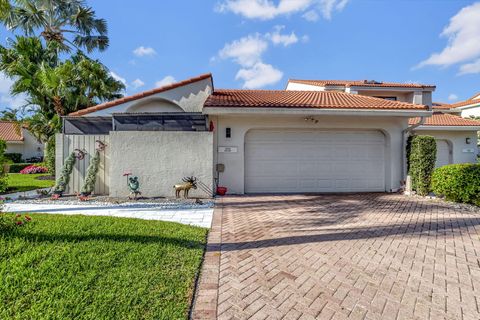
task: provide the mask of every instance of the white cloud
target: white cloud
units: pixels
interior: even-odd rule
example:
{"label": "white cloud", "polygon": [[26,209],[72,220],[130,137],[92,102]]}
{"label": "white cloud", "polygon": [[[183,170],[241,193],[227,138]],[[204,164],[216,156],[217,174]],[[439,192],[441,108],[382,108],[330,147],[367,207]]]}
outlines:
{"label": "white cloud", "polygon": [[248,89],[255,89],[274,84],[281,80],[283,76],[283,72],[275,68],[272,65],[259,62],[249,68],[243,68],[239,70],[236,76],[237,80],[244,80],[243,88]]}
{"label": "white cloud", "polygon": [[348,0],[279,0],[277,4],[270,0],[224,0],[215,8],[220,12],[231,12],[249,19],[269,20],[282,15],[290,15],[296,13],[308,11],[304,14],[304,18],[310,21],[314,21],[318,18],[318,14],[312,8],[318,8],[326,19],[330,19],[334,11],[342,11],[348,2]]}
{"label": "white cloud", "polygon": [[318,13],[314,10],[310,10],[306,12],[301,16],[306,20],[312,22],[318,21],[319,17]]}
{"label": "white cloud", "polygon": [[219,53],[219,57],[223,59],[227,59],[228,58],[232,59],[239,64],[243,66],[252,66],[257,63],[261,61],[261,55],[266,51],[268,47],[268,43],[263,37],[258,34],[250,35],[234,41],[225,45],[223,49]]}
{"label": "white cloud", "polygon": [[299,40],[295,33],[293,31],[289,34],[281,34],[281,31],[286,27],[282,26],[275,26],[275,31],[272,33],[267,33],[265,37],[269,39],[273,42],[272,43],[276,45],[280,44],[286,47],[293,44],[298,42]]}
{"label": "white cloud", "polygon": [[156,54],[156,51],[153,49],[154,48],[141,46],[137,48],[132,52],[137,56],[139,57],[148,56],[152,56]]}
{"label": "white cloud", "polygon": [[156,82],[155,85],[157,87],[161,87],[177,82],[175,78],[173,76],[169,75],[168,75],[162,79]]}
{"label": "white cloud", "polygon": [[452,93],[452,94],[449,95],[448,98],[449,101],[454,101],[458,100],[458,96],[457,95]]}
{"label": "white cloud", "polygon": [[119,81],[125,85],[125,87],[128,87],[127,80],[119,75],[112,71],[110,71],[110,75],[116,80]]}
{"label": "white cloud", "polygon": [[480,73],[480,59],[477,59],[477,60],[471,63],[464,64],[460,66],[459,71],[459,75],[469,74],[473,74]]}
{"label": "white cloud", "polygon": [[[263,62],[263,55],[268,49],[270,44],[286,47],[297,43],[301,39],[304,43],[309,40],[308,36],[303,36],[299,39],[294,32],[283,34],[284,26],[275,26],[273,32],[267,33],[262,35],[258,33],[244,37],[226,44],[219,52],[217,58],[224,59],[229,59],[238,64],[240,68],[236,75],[236,80],[243,80],[243,87],[251,89],[258,88],[274,84],[281,80],[283,76],[283,72],[270,64]],[[213,57],[210,60],[211,64],[216,61],[217,57]]]}
{"label": "white cloud", "polygon": [[23,94],[20,94],[13,96],[10,93],[11,86],[12,86],[14,82],[11,78],[6,77],[4,73],[0,72],[0,107],[2,108],[7,107],[15,109],[23,106],[27,104],[27,96]]}
{"label": "white cloud", "polygon": [[448,44],[441,52],[433,53],[430,57],[419,64],[418,67],[422,67],[428,65],[444,66],[444,67],[460,63],[467,63],[460,67],[460,74],[471,73],[476,73],[480,72],[480,61],[471,62],[480,57],[480,1],[469,6],[462,8],[456,15],[451,18],[447,27],[445,27],[440,36],[448,38]]}
{"label": "white cloud", "polygon": [[137,89],[145,85],[145,84],[142,80],[137,78],[137,79],[134,80],[131,84],[134,89]]}

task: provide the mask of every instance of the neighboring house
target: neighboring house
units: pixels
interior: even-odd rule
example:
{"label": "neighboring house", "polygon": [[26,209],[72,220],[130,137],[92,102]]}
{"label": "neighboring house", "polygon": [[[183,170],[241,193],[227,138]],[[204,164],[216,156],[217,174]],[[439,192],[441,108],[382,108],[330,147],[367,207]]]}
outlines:
{"label": "neighboring house", "polygon": [[298,80],[290,79],[285,90],[314,91],[336,91],[380,98],[395,101],[405,102],[415,104],[432,105],[432,95],[436,87],[432,85],[426,85],[411,83],[384,82],[372,80]]}
{"label": "neighboring house", "polygon": [[449,105],[450,111],[448,112],[456,113],[460,115],[465,118],[472,117],[480,117],[480,93],[478,93],[466,100]]}
{"label": "neighboring house", "polygon": [[[131,173],[139,177],[140,189],[145,196],[173,196],[173,185],[186,176],[196,176],[201,183],[191,196],[211,195],[216,184],[226,186],[230,193],[363,192],[394,192],[403,188],[406,174],[405,148],[407,136],[414,130],[418,132],[430,128],[428,119],[433,115],[431,94],[436,87],[413,84],[358,82],[317,82],[321,87],[304,80],[290,80],[286,90],[228,90],[214,89],[212,76],[207,74],[198,77],[82,110],[64,118],[64,133],[57,136],[57,170],[59,170],[66,156],[77,148],[88,151],[85,160],[77,162],[68,192],[78,191],[84,178],[89,159],[99,141],[107,145],[102,160],[96,192],[119,196],[128,195],[124,173]],[[473,133],[480,127],[480,122],[472,121],[469,126],[453,125],[449,122],[438,122],[429,133],[438,135],[438,142],[448,140],[452,145],[452,155],[447,162],[471,162],[476,154],[476,137]],[[454,131],[457,126],[462,126],[462,131]],[[463,150],[473,148],[473,152]]]}
{"label": "neighboring house", "polygon": [[8,121],[0,121],[0,139],[6,141],[7,147],[6,153],[18,153],[22,155],[22,159],[26,159],[35,157],[38,158],[43,157],[44,145],[37,140],[26,128],[16,123]]}

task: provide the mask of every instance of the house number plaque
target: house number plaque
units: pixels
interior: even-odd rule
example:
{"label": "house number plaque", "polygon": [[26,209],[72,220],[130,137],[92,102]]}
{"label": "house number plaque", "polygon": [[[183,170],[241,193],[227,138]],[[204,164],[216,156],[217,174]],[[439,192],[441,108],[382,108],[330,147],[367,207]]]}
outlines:
{"label": "house number plaque", "polygon": [[219,153],[237,153],[237,147],[219,147],[218,150]]}

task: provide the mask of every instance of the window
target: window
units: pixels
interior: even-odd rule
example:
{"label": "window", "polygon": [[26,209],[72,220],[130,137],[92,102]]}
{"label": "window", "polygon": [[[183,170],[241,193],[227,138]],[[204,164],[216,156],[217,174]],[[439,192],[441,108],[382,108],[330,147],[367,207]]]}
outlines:
{"label": "window", "polygon": [[386,100],[393,101],[397,101],[397,97],[393,96],[373,96],[376,98],[384,99]]}

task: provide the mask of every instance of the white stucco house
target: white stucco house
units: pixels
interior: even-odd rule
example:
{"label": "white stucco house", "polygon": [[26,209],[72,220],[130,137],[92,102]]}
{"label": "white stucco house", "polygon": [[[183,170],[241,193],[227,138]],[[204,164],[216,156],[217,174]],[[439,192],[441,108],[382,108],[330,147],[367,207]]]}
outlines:
{"label": "white stucco house", "polygon": [[43,157],[44,145],[35,138],[28,130],[28,129],[10,121],[0,121],[0,138],[6,142],[7,146],[6,153],[17,153],[22,155],[22,159],[25,160],[31,158],[39,158]]}
{"label": "white stucco house", "polygon": [[458,114],[465,118],[472,117],[480,117],[480,92],[466,100],[449,105],[448,106],[450,111],[449,112]]}
{"label": "white stucco house", "polygon": [[[476,131],[480,129],[480,122],[448,114],[433,113],[431,96],[436,87],[429,85],[390,83],[372,81],[290,80],[285,90],[228,90],[215,88],[211,74],[206,74],[174,84],[78,111],[64,118],[64,132],[57,136],[57,171],[61,168],[66,155],[76,149],[82,149],[92,155],[99,141],[107,145],[104,152],[96,192],[119,196],[128,195],[123,173],[128,172],[139,177],[144,196],[174,196],[172,186],[186,176],[196,176],[202,184],[191,196],[211,196],[217,185],[226,186],[230,194],[261,193],[350,192],[395,192],[403,188],[406,175],[405,146],[408,135],[414,133],[427,133],[436,137],[439,145],[439,165],[450,163],[475,162],[478,150]],[[78,191],[88,165],[88,157],[76,164],[69,192]]]}

